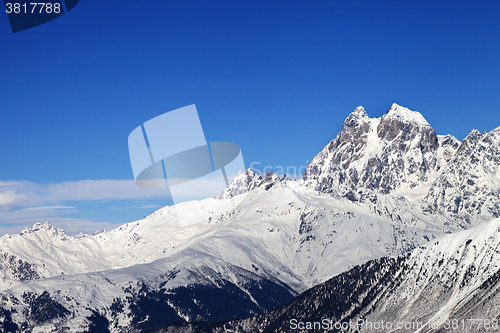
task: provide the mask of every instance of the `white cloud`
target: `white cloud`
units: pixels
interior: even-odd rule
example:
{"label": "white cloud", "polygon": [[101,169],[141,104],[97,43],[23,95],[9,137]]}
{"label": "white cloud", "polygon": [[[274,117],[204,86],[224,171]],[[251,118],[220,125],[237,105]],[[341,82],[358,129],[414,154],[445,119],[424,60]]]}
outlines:
{"label": "white cloud", "polygon": [[[156,209],[161,207],[150,202],[151,199],[171,199],[171,193],[167,190],[158,190],[144,189],[137,186],[133,180],[111,180],[86,180],[47,184],[38,184],[28,181],[0,181],[0,235],[9,232],[19,232],[25,227],[35,223],[47,221],[55,226],[65,229],[68,234],[72,234],[81,232],[92,233],[97,230],[114,228],[116,224],[101,222],[93,222],[88,216],[101,220],[101,218],[91,215],[103,210],[102,202],[109,202],[115,200],[132,200],[136,201],[120,208],[120,203],[106,209]],[[174,186],[176,194],[175,203],[196,199],[201,199],[218,194],[226,184],[221,177],[203,177]],[[96,201],[89,210],[82,211],[80,207],[89,207],[83,202]],[[64,217],[68,215],[74,218]],[[143,201],[138,204],[137,200]],[[77,214],[78,218],[73,217]]]}
{"label": "white cloud", "polygon": [[30,207],[52,205],[57,205],[62,203],[71,201],[102,200],[140,199],[155,198],[169,198],[169,192],[165,190],[149,190],[138,187],[133,180],[83,180],[79,181],[70,181],[61,183],[45,184],[37,184],[29,181],[9,182],[1,182],[6,192],[0,192],[0,209],[5,210],[9,210],[15,207]]}
{"label": "white cloud", "polygon": [[26,219],[38,219],[33,223],[39,222],[48,216],[57,216],[67,212],[69,210],[73,207],[63,206],[45,206],[43,207],[31,207],[27,208],[8,211],[0,211],[0,221],[11,223],[25,223]]}
{"label": "white cloud", "polygon": [[40,207],[31,207],[18,210],[20,211],[24,211],[39,210],[44,210],[61,209],[72,209],[76,207],[66,206],[42,206]]}
{"label": "white cloud", "polygon": [[9,181],[1,181],[0,179],[0,186],[4,186],[15,185],[17,184],[17,182]]}
{"label": "white cloud", "polygon": [[[54,206],[73,201],[83,201],[98,200],[102,201],[119,200],[136,200],[156,198],[171,198],[171,194],[168,190],[148,189],[141,188],[135,184],[134,180],[109,180],[86,180],[47,184],[37,184],[29,181],[7,182],[0,181],[3,185],[6,192],[0,192],[0,210],[9,210],[13,208],[49,206]],[[218,194],[222,190],[220,185],[224,181],[219,177],[215,177],[210,179],[204,178],[195,179],[175,186],[177,194],[176,202],[188,200],[195,198],[204,198]]]}
{"label": "white cloud", "polygon": [[14,206],[16,204],[26,199],[26,195],[15,192],[11,190],[7,190],[6,192],[0,192],[0,210],[11,210]]}

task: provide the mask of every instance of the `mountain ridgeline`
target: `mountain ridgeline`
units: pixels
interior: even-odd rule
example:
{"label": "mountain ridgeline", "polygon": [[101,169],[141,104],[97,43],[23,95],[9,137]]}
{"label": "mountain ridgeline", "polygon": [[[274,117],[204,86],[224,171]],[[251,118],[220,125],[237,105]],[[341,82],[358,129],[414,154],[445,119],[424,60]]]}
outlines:
{"label": "mountain ridgeline", "polygon": [[[474,130],[461,142],[450,135],[438,135],[420,113],[393,104],[381,118],[370,118],[360,106],[345,119],[341,132],[311,160],[301,180],[283,178],[272,172],[262,176],[250,170],[241,171],[217,197],[162,208],[142,220],[125,224],[116,229],[89,235],[70,236],[48,224],[37,224],[17,234],[0,237],[0,330],[4,332],[33,331],[78,332],[143,332],[161,329],[170,332],[222,332],[226,328],[239,332],[288,332],[291,319],[315,321],[327,315],[332,322],[354,320],[401,320],[425,322],[431,325],[445,325],[447,320],[482,314],[498,318],[498,243],[500,207],[500,128],[482,134]],[[203,214],[203,222],[181,227],[175,212],[194,209]],[[246,199],[233,207],[231,198],[247,192]]]}

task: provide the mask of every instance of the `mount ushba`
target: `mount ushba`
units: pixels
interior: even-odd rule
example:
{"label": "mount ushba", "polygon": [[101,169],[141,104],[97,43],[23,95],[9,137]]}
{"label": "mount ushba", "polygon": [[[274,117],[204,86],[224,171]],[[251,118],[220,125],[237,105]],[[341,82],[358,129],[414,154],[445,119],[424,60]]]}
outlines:
{"label": "mount ushba", "polygon": [[[308,164],[302,180],[290,180],[270,172],[263,178],[249,169],[238,174],[218,197],[163,208],[142,220],[124,225],[112,231],[72,237],[48,224],[38,224],[15,235],[6,235],[0,238],[1,331],[6,332],[29,331],[85,332],[140,332],[157,329],[177,321],[219,320],[246,317],[274,309],[306,290],[350,269],[373,259],[403,254],[444,234],[460,231],[500,216],[500,129],[481,134],[474,130],[461,142],[450,135],[438,136],[420,113],[395,104],[380,118],[370,118],[360,106],[345,119],[341,132]],[[206,215],[205,222],[181,228],[176,217],[176,209],[188,210],[199,207]],[[233,208],[230,198],[247,192],[247,198]]]}

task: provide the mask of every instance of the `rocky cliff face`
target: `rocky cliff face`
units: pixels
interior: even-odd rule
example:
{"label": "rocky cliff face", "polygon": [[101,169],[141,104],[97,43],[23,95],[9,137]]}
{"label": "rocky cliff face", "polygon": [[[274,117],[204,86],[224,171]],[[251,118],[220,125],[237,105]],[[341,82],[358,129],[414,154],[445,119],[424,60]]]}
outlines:
{"label": "rocky cliff face", "polygon": [[350,114],[343,124],[342,130],[312,161],[305,170],[304,180],[323,192],[336,192],[342,195],[352,192],[361,192],[366,189],[385,194],[389,194],[402,187],[411,189],[431,181],[434,173],[446,165],[446,157],[453,153],[454,146],[443,140],[439,140],[435,132],[420,113],[412,111],[394,103],[387,112],[380,118],[369,118],[364,109],[360,107]]}
{"label": "rocky cliff face", "polygon": [[460,145],[456,152],[450,160],[443,172],[432,185],[424,200],[430,205],[431,212],[442,211],[459,218],[469,219],[471,216],[500,217],[500,127],[490,132],[480,133],[473,129]]}

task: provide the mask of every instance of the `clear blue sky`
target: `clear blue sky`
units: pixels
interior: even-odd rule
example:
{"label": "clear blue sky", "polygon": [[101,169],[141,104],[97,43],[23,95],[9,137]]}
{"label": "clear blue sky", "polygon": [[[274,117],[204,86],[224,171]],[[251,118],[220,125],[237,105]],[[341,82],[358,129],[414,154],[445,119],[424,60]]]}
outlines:
{"label": "clear blue sky", "polygon": [[335,136],[348,114],[362,104],[371,117],[379,117],[395,102],[422,113],[438,134],[453,134],[461,141],[472,128],[488,131],[500,126],[500,1],[490,1],[127,1],[83,0],[68,14],[36,28],[12,34],[6,14],[0,15],[0,182],[0,233],[15,230],[40,220],[67,228],[71,232],[88,231],[139,218],[172,201],[157,194],[108,194],[96,195],[88,189],[88,181],[133,180],[127,145],[128,134],[141,123],[165,112],[195,103],[208,141],[226,141],[240,144],[247,168],[252,162],[261,162],[260,166],[303,166]]}

